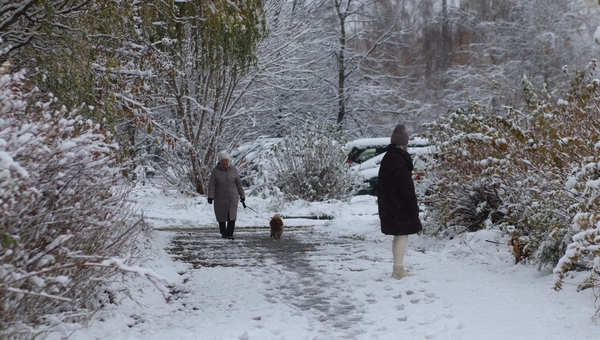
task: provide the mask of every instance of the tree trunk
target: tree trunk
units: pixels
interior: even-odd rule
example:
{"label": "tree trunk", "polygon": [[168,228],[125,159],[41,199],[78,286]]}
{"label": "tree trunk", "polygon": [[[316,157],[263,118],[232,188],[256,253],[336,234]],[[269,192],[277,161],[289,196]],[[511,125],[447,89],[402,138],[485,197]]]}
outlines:
{"label": "tree trunk", "polygon": [[346,41],[345,18],[345,14],[340,13],[340,9],[338,6],[338,15],[340,19],[340,35],[339,39],[340,43],[338,54],[338,109],[337,122],[340,126],[346,114],[346,110],[345,106],[346,102],[345,85],[345,57]]}

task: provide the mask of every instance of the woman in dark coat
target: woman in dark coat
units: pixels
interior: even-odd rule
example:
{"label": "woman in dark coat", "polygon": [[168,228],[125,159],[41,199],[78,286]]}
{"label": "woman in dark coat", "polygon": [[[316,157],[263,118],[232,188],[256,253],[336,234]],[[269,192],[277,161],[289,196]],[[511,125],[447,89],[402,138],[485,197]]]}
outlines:
{"label": "woman in dark coat", "polygon": [[378,198],[378,207],[382,233],[394,236],[392,247],[394,262],[392,277],[398,279],[411,275],[404,270],[403,261],[407,243],[408,235],[420,232],[422,227],[419,217],[419,210],[412,177],[413,164],[410,154],[406,151],[409,137],[404,124],[397,124],[391,137],[391,143],[380,165],[377,188]]}
{"label": "woman in dark coat", "polygon": [[220,232],[223,238],[234,239],[233,235],[237,213],[238,204],[240,200],[245,208],[245,196],[240,177],[236,168],[232,165],[230,156],[226,153],[220,153],[218,156],[218,164],[213,170],[210,177],[208,188],[208,203],[212,204],[214,199],[214,212],[219,225]]}

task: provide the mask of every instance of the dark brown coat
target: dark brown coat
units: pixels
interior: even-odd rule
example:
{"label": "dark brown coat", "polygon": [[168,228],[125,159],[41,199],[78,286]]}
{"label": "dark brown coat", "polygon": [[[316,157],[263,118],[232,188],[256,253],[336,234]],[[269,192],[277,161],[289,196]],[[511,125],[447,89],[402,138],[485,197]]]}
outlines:
{"label": "dark brown coat", "polygon": [[245,198],[245,196],[240,177],[236,168],[232,165],[226,168],[217,165],[213,170],[210,177],[208,188],[208,198],[214,198],[214,208],[215,216],[218,222],[235,221],[237,218],[237,210],[240,198]]}
{"label": "dark brown coat", "polygon": [[413,164],[410,154],[406,151],[390,144],[387,152],[383,158],[379,169],[377,189],[378,197],[378,207],[382,233],[389,235],[404,235],[415,234],[422,230],[422,226],[419,217],[419,210],[412,177]]}

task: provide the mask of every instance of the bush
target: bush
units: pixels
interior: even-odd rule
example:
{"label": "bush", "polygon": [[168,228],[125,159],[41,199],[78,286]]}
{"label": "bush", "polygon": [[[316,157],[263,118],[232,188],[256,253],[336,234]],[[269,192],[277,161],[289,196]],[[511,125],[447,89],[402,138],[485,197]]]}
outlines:
{"label": "bush", "polygon": [[247,195],[265,198],[276,196],[281,196],[281,192],[275,185],[275,179],[271,167],[273,154],[272,151],[274,145],[283,141],[282,138],[264,136],[260,136],[252,141],[242,145],[233,151],[231,155],[233,159],[232,161],[238,170]]}
{"label": "bush", "polygon": [[[501,212],[502,218],[491,219],[488,227],[496,227],[528,240],[525,250],[532,255],[527,259],[541,265],[556,265],[566,248],[572,235],[571,219],[577,212],[598,210],[596,197],[592,189],[586,189],[589,177],[598,173],[598,156],[597,147],[600,137],[595,129],[599,117],[597,89],[599,82],[592,77],[596,63],[591,63],[589,67],[570,78],[571,88],[563,98],[555,99],[549,90],[536,91],[527,78],[523,78],[523,90],[525,101],[520,108],[506,107],[500,112],[490,111],[474,102],[466,109],[454,112],[429,125],[430,140],[438,145],[443,156],[433,166],[438,182],[435,187],[438,193],[429,199],[436,218],[442,223],[443,228],[457,228],[457,223],[469,230],[470,221],[482,220],[477,209],[461,209],[460,205],[465,203],[459,197],[471,197],[469,183],[476,181],[493,184],[498,197],[493,201],[500,202],[493,210]],[[456,212],[472,215],[468,218],[452,219]],[[585,176],[578,169],[588,169]]]}
{"label": "bush", "polygon": [[[452,231],[459,233],[465,231],[473,232],[478,230],[485,229],[488,225],[492,225],[502,220],[504,214],[499,210],[501,206],[501,201],[498,194],[497,186],[484,179],[482,180],[465,181],[457,184],[461,187],[456,189],[450,194],[455,195],[451,200],[453,203],[448,215],[444,219],[445,225],[451,225],[457,227]],[[426,199],[431,200],[432,196]]]}
{"label": "bush", "polygon": [[125,256],[132,254],[135,237],[142,231],[143,221],[134,221],[132,207],[126,203],[128,192],[127,187],[119,185],[120,174],[117,165],[117,146],[106,142],[100,126],[64,110],[54,111],[50,108],[57,103],[55,99],[44,100],[23,93],[21,83],[23,79],[22,73],[9,75],[9,64],[4,64],[0,73],[0,338],[25,339],[41,336],[60,323],[83,322],[90,318],[106,299],[104,288],[115,279],[117,273],[136,270]]}
{"label": "bush", "polygon": [[350,199],[358,190],[362,186],[362,182],[356,173],[345,163],[346,155],[343,145],[345,145],[339,127],[316,124],[306,128],[305,130],[295,129],[288,130],[286,138],[272,147],[272,155],[269,160],[275,182],[275,186],[279,188],[287,200],[295,200],[302,199],[310,202],[323,201],[334,199],[343,200]]}

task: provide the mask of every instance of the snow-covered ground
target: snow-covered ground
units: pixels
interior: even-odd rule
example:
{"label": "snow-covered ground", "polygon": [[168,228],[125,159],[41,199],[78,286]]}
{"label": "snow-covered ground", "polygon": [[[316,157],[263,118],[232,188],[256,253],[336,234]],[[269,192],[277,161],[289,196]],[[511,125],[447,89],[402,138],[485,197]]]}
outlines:
{"label": "snow-covered ground", "polygon": [[[134,197],[154,231],[145,251],[152,257],[141,265],[151,268],[169,282],[170,292],[166,300],[156,287],[141,279],[128,279],[116,285],[115,304],[97,314],[97,320],[84,329],[69,330],[51,335],[49,339],[150,339],[186,340],[197,339],[458,339],[598,339],[600,325],[596,323],[593,291],[575,292],[575,285],[566,285],[562,292],[553,291],[551,270],[514,264],[504,236],[494,231],[482,231],[444,240],[414,235],[409,237],[405,266],[415,275],[398,281],[390,277],[392,266],[391,237],[380,234],[375,197],[359,196],[347,202],[283,204],[279,202],[249,197],[246,204],[257,212],[240,208],[235,241],[223,240],[218,233],[211,205],[202,197],[187,197],[175,192],[167,192],[148,186],[136,191]],[[284,216],[287,228],[280,241],[271,241],[266,227],[269,219],[276,212]],[[188,251],[188,262],[175,259],[173,239],[194,249]],[[319,220],[296,218],[303,216],[330,216],[334,218]],[[576,284],[581,277],[574,276],[571,281]]]}

